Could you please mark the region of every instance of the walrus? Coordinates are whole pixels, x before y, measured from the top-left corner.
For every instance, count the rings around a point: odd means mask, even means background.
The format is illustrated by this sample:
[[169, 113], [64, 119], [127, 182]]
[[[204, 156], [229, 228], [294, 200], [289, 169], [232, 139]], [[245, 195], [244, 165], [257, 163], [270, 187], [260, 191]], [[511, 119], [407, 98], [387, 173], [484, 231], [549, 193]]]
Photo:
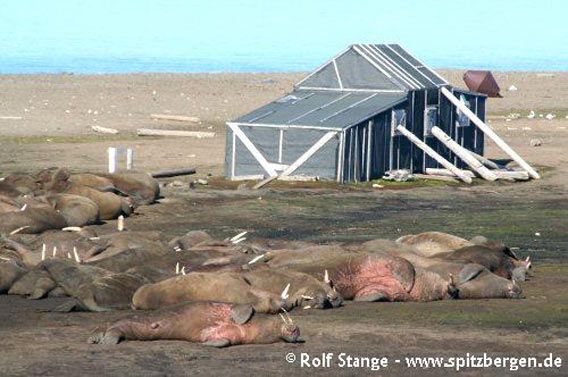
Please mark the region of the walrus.
[[400, 250], [395, 250], [396, 255], [410, 261], [417, 271], [421, 269], [438, 275], [440, 279], [445, 280], [449, 279], [450, 283], [448, 290], [451, 298], [462, 299], [497, 298], [522, 298], [522, 288], [515, 282], [494, 274], [482, 265], [459, 260], [448, 260], [443, 258], [425, 257], [413, 252], [408, 252], [400, 253]]
[[92, 200], [87, 197], [83, 196], [68, 194], [55, 194], [47, 196], [47, 200], [52, 204], [54, 209], [60, 213], [65, 219], [69, 227], [81, 227], [98, 223], [100, 220], [100, 211], [98, 205]]
[[103, 274], [96, 276], [90, 281], [86, 281], [74, 290], [64, 289], [74, 300], [58, 307], [56, 311], [89, 311], [98, 312], [114, 310], [128, 309], [131, 307], [132, 297], [138, 288], [145, 284], [148, 284], [165, 279], [173, 275], [171, 272], [147, 266], [138, 266], [123, 272], [107, 274]]
[[525, 281], [532, 268], [532, 263], [529, 258], [523, 261], [518, 258], [509, 248], [502, 244], [498, 243], [487, 243], [484, 245], [479, 245], [467, 246], [442, 255], [444, 259], [453, 260], [460, 260], [478, 264], [484, 266], [490, 271], [497, 275], [508, 279], [512, 279], [518, 281]]
[[18, 263], [18, 261], [8, 258], [0, 256], [0, 293], [4, 293], [8, 291], [15, 281], [16, 281], [27, 272], [24, 266]]
[[395, 241], [398, 243], [411, 246], [421, 255], [426, 256], [433, 256], [440, 253], [444, 253], [464, 247], [473, 245], [473, 243], [467, 240], [450, 234], [435, 231], [433, 232], [426, 232], [414, 235], [408, 235], [400, 237]]
[[112, 173], [103, 173], [98, 175], [111, 181], [114, 186], [123, 193], [134, 199], [136, 205], [146, 205], [154, 203], [160, 197], [160, 191], [159, 182], [149, 174], [144, 172], [128, 171], [130, 172]]
[[51, 177], [51, 180], [44, 184], [44, 189], [51, 193], [61, 193], [72, 194], [87, 197], [97, 204], [99, 208], [99, 215], [101, 220], [106, 220], [115, 219], [122, 215], [130, 215], [133, 211], [133, 202], [130, 198], [117, 195], [111, 192], [102, 192], [87, 186], [83, 186], [75, 183], [69, 180], [71, 174], [67, 169], [63, 168], [54, 172]]
[[[291, 309], [287, 304], [285, 297], [250, 285], [240, 274], [227, 272], [223, 273], [193, 272], [186, 275], [179, 275], [156, 283], [141, 286], [134, 294], [132, 298], [132, 308], [145, 310], [155, 309], [184, 302], [213, 301], [229, 302], [239, 304], [251, 304], [258, 313], [277, 313], [283, 309]], [[282, 286], [280, 291], [284, 291], [287, 286]]]
[[87, 343], [96, 344], [116, 344], [123, 340], [157, 340], [161, 339], [176, 340], [181, 340], [200, 343], [207, 346], [220, 347], [242, 344], [267, 344], [284, 341], [292, 343], [299, 342], [300, 330], [289, 318], [282, 316], [282, 322], [279, 317], [254, 313], [252, 306], [223, 303], [199, 302], [201, 303], [189, 303], [164, 309], [158, 312], [154, 312], [150, 315], [138, 315], [128, 319], [120, 320], [89, 337]]
[[406, 301], [410, 299], [409, 293], [414, 285], [415, 271], [411, 263], [404, 259], [394, 256], [369, 254], [350, 251], [337, 245], [312, 247], [304, 250], [281, 250], [267, 253], [267, 264], [272, 268], [283, 268], [310, 274], [318, 279], [324, 278], [324, 273], [328, 270], [328, 275], [337, 291], [345, 300], [368, 301]]
[[67, 226], [67, 223], [65, 219], [60, 213], [53, 209], [45, 207], [40, 208], [26, 208], [22, 210], [14, 212], [0, 213], [0, 233], [7, 234], [14, 232], [30, 234], [40, 233], [46, 230], [53, 229], [61, 229]]
[[7, 294], [24, 296], [30, 299], [40, 299], [44, 297], [55, 288], [58, 287], [56, 283], [46, 271], [36, 266], [36, 267], [27, 272], [13, 283]]

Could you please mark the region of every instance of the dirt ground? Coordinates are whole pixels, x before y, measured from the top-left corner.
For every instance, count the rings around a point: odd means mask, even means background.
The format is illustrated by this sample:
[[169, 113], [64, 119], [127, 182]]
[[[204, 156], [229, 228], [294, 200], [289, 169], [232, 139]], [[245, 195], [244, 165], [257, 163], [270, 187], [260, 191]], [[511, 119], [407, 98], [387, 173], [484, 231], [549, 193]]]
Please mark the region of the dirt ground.
[[[127, 316], [128, 312], [59, 314], [48, 311], [61, 303], [60, 298], [34, 301], [12, 296], [0, 295], [0, 375], [12, 376], [109, 375], [167, 376], [172, 375], [292, 375], [301, 374], [403, 376], [567, 375], [568, 339], [568, 155], [565, 146], [568, 140], [568, 74], [498, 73], [497, 78], [504, 89], [514, 84], [519, 91], [502, 91], [506, 98], [491, 100], [488, 107], [491, 124], [520, 154], [542, 171], [543, 179], [524, 183], [481, 183], [470, 186], [442, 184], [438, 182], [394, 185], [375, 190], [368, 184], [339, 186], [332, 183], [278, 184], [259, 191], [236, 189], [237, 185], [223, 180], [224, 136], [223, 122], [274, 98], [290, 89], [302, 74], [143, 75], [101, 76], [0, 76], [0, 176], [15, 171], [30, 171], [49, 166], [68, 166], [78, 171], [105, 170], [107, 146], [127, 146], [135, 148], [135, 166], [142, 170], [196, 166], [198, 175], [179, 179], [184, 186], [165, 188], [161, 203], [143, 208], [126, 223], [130, 230], [161, 230], [172, 237], [194, 229], [205, 229], [221, 239], [247, 229], [250, 238], [283, 238], [330, 242], [357, 242], [379, 237], [393, 239], [403, 234], [434, 230], [470, 237], [479, 234], [504, 241], [523, 256], [530, 255], [535, 259], [535, 277], [523, 285], [526, 299], [399, 303], [351, 304], [333, 311], [301, 311], [292, 313], [306, 343], [241, 346], [218, 350], [178, 341], [126, 342], [112, 348], [85, 344], [90, 331], [101, 323]], [[494, 356], [558, 356], [564, 358], [561, 369], [497, 369], [408, 368], [393, 361], [410, 356], [463, 356], [484, 353]], [[389, 367], [380, 370], [327, 368], [307, 369], [284, 359], [289, 352], [317, 357], [326, 352], [390, 358]], [[141, 126], [215, 131], [213, 139], [138, 138], [133, 131]], [[152, 112], [199, 116], [203, 123], [191, 126], [150, 120]], [[92, 134], [91, 125], [117, 128], [122, 132], [116, 136]], [[209, 185], [188, 189], [189, 181], [212, 174]], [[488, 156], [498, 158], [504, 155], [488, 142]], [[443, 72], [446, 77], [458, 82], [461, 72]], [[97, 227], [100, 232], [110, 231], [116, 226], [111, 222]], [[541, 147], [530, 147], [532, 139], [541, 139]], [[522, 118], [507, 120], [509, 113], [520, 113]], [[525, 118], [531, 109], [536, 112], [536, 119]], [[547, 113], [555, 113], [556, 119], [545, 120]]]

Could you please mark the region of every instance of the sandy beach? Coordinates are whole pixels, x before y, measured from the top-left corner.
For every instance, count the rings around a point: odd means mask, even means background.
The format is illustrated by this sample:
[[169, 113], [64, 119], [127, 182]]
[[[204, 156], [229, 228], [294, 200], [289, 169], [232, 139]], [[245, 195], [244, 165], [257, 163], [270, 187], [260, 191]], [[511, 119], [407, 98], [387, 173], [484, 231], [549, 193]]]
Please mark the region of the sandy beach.
[[[488, 100], [488, 122], [518, 153], [542, 172], [542, 180], [518, 183], [496, 182], [471, 185], [432, 185], [373, 189], [370, 184], [338, 186], [334, 184], [301, 185], [292, 183], [270, 186], [260, 191], [236, 190], [237, 185], [222, 180], [225, 148], [225, 122], [289, 91], [304, 74], [143, 74], [121, 75], [36, 75], [0, 76], [0, 176], [19, 171], [32, 171], [51, 166], [67, 166], [75, 171], [105, 171], [107, 146], [135, 148], [135, 168], [150, 171], [167, 168], [196, 167], [197, 175], [179, 178], [180, 187], [165, 187], [162, 203], [145, 207], [127, 221], [129, 230], [161, 230], [170, 238], [194, 229], [204, 229], [220, 239], [248, 230], [252, 238], [283, 238], [327, 242], [362, 241], [380, 237], [394, 239], [403, 234], [437, 230], [469, 238], [477, 234], [504, 241], [523, 257], [533, 256], [536, 277], [523, 286], [526, 299], [360, 304], [315, 313], [293, 312], [307, 343], [295, 345], [241, 346], [218, 350], [184, 342], [127, 342], [114, 348], [94, 347], [85, 343], [90, 331], [98, 324], [124, 317], [124, 312], [62, 314], [47, 312], [61, 303], [61, 299], [29, 300], [14, 296], [0, 295], [1, 374], [14, 376], [83, 374], [116, 375], [248, 375], [270, 371], [271, 375], [327, 374], [347, 371], [305, 370], [283, 361], [287, 352], [318, 354], [328, 352], [395, 357], [408, 356], [451, 356], [485, 352], [503, 356], [547, 356], [550, 352], [568, 359], [568, 256], [568, 152], [568, 73], [496, 72], [504, 98]], [[467, 376], [488, 375], [534, 376], [535, 371], [526, 369], [515, 372], [500, 369], [455, 371], [451, 369], [410, 370], [396, 366], [373, 375]], [[142, 127], [216, 132], [214, 139], [136, 137], [135, 130]], [[151, 113], [200, 117], [200, 124], [152, 120]], [[90, 128], [94, 125], [119, 129], [119, 135], [96, 134]], [[444, 76], [461, 87], [461, 71], [439, 71]], [[487, 142], [487, 155], [493, 159], [506, 157], [491, 142]], [[209, 176], [210, 185], [189, 189], [189, 181]], [[566, 365], [562, 369], [538, 370], [539, 375], [566, 375]], [[98, 232], [112, 232], [116, 227], [114, 220], [95, 227]], [[537, 114], [534, 119], [526, 118], [531, 110]], [[530, 146], [538, 138], [541, 146]], [[507, 91], [512, 84], [519, 90]]]

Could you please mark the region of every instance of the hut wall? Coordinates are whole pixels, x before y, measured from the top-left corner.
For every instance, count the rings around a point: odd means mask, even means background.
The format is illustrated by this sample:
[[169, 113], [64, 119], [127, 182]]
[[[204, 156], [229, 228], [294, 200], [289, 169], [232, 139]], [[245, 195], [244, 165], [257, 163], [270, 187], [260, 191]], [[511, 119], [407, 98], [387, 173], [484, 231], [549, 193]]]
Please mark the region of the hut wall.
[[[239, 126], [242, 130], [265, 158], [268, 162], [286, 165], [292, 164], [323, 136], [329, 131], [309, 129], [265, 127], [257, 126]], [[336, 179], [336, 166], [339, 143], [339, 136], [330, 140], [293, 173], [292, 175], [316, 176], [327, 179]], [[232, 157], [235, 156], [234, 173], [235, 177], [243, 176], [266, 175], [265, 171], [239, 138], [235, 138], [235, 153], [233, 153], [233, 132], [229, 129], [227, 133], [227, 144], [225, 160], [225, 168], [227, 176], [232, 176]]]
[[[439, 107], [438, 126], [453, 139], [465, 148], [481, 155], [484, 153], [484, 133], [480, 130], [469, 120], [463, 125], [458, 125], [458, 114], [456, 109], [445, 96], [439, 95]], [[469, 107], [481, 120], [485, 121], [485, 105], [486, 97], [476, 95], [473, 93], [453, 88], [452, 92], [459, 99], [462, 95], [468, 103], [469, 101]], [[467, 168], [466, 164], [435, 138], [431, 136], [426, 136], [426, 143], [445, 158], [460, 168]], [[430, 158], [426, 158], [426, 167], [442, 167], [436, 162]]]
[[[413, 172], [422, 172], [424, 167], [424, 154], [422, 150], [414, 145], [411, 141], [403, 135], [395, 134], [392, 141], [392, 162], [389, 169], [407, 169]], [[426, 103], [426, 91], [413, 91], [408, 93], [408, 100], [403, 107], [395, 107], [394, 110], [404, 108], [406, 111], [406, 128], [417, 136], [422, 140], [424, 133], [424, 114]]]

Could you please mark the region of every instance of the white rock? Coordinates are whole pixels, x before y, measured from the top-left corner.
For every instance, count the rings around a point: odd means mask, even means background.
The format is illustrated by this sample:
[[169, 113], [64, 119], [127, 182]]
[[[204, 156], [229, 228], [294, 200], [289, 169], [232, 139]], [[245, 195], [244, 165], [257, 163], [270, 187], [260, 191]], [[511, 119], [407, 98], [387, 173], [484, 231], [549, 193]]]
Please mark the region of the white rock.
[[376, 183], [371, 186], [374, 188], [380, 188], [378, 189], [383, 188], [385, 187], [384, 185], [376, 184]]
[[534, 111], [532, 109], [527, 117], [529, 119], [531, 119], [535, 118], [536, 115]]
[[542, 144], [542, 140], [540, 139], [531, 139], [530, 142], [530, 146], [535, 147], [541, 146]]
[[508, 89], [508, 91], [517, 91], [518, 89], [515, 85], [511, 85]]
[[539, 232], [535, 232], [535, 236], [540, 237], [541, 235], [541, 233]]
[[557, 116], [553, 115], [555, 114], [549, 113], [545, 116], [546, 119], [551, 120], [555, 118]]

